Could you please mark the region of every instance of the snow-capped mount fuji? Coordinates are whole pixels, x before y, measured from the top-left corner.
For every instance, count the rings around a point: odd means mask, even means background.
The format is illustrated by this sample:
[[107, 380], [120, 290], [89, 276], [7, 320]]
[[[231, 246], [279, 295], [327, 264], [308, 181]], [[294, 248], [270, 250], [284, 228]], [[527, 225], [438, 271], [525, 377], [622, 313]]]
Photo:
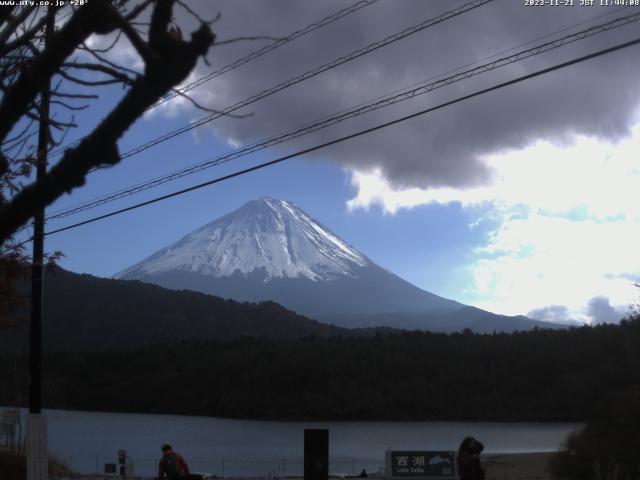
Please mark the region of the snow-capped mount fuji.
[[300, 314], [342, 326], [383, 326], [451, 331], [469, 328], [481, 331], [527, 329], [542, 324], [523, 317], [504, 317], [463, 305], [422, 290], [379, 266], [291, 202], [265, 197], [245, 204], [236, 210], [194, 231], [175, 243], [158, 251], [135, 265], [117, 274], [116, 278], [141, 280], [168, 288], [193, 290], [241, 301], [275, 301]]
[[347, 244], [292, 203], [264, 197], [256, 201], [251, 201], [232, 213], [202, 227], [188, 235], [178, 242], [160, 251], [116, 276], [122, 278], [138, 278], [173, 271], [190, 272], [218, 278], [232, 276], [237, 273], [246, 275], [263, 270], [265, 282], [280, 278], [304, 278], [314, 281], [330, 281], [345, 275], [352, 276], [358, 268], [373, 264], [366, 257]]

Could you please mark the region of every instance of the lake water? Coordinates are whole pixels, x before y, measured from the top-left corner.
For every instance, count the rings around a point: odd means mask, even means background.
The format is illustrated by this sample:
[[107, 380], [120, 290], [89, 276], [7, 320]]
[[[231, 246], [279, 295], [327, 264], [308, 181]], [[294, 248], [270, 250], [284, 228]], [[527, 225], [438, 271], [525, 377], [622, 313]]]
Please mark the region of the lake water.
[[237, 420], [203, 417], [85, 412], [57, 410], [47, 410], [49, 447], [51, 453], [82, 473], [102, 472], [105, 463], [116, 462], [118, 449], [126, 449], [128, 456], [135, 465], [135, 475], [151, 475], [155, 473], [162, 443], [167, 442], [184, 455], [192, 470], [228, 476], [249, 476], [260, 475], [276, 477], [301, 473], [303, 469], [303, 432], [305, 428], [329, 428], [331, 473], [341, 474], [359, 473], [364, 467], [370, 472], [377, 471], [384, 465], [384, 453], [386, 449], [431, 450], [455, 450], [464, 436], [471, 435], [481, 440], [486, 446], [485, 453], [512, 453], [554, 451], [558, 448], [568, 433], [579, 428], [580, 424], [558, 423], [389, 422], [288, 422]]

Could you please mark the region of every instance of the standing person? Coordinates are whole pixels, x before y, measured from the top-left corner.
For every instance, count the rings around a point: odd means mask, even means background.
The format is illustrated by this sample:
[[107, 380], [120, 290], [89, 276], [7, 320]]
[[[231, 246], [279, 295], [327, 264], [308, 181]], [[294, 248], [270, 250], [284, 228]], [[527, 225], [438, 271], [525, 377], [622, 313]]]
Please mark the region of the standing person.
[[466, 437], [461, 443], [458, 452], [457, 460], [458, 472], [461, 480], [484, 480], [485, 476], [480, 459], [480, 453], [484, 450], [484, 445], [479, 441], [472, 437]]
[[159, 471], [158, 480], [203, 480], [200, 475], [191, 474], [188, 466], [184, 458], [179, 453], [175, 452], [170, 444], [163, 444], [161, 448], [163, 455], [159, 463]]

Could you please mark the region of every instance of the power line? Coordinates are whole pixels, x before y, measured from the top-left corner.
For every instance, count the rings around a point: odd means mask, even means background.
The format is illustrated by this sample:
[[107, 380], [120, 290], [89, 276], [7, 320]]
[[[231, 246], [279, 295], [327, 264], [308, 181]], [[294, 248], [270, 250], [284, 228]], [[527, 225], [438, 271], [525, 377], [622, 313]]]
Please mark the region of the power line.
[[640, 13], [636, 13], [559, 38], [542, 44], [453, 75], [434, 82], [387, 96], [371, 103], [361, 105], [324, 119], [269, 138], [240, 149], [157, 178], [80, 205], [60, 211], [49, 216], [48, 220], [63, 218], [158, 186], [168, 182], [256, 152], [263, 149], [309, 134], [347, 120], [430, 92], [434, 90], [471, 77], [480, 74], [500, 68], [572, 43], [597, 34], [627, 25], [640, 19]]
[[[76, 209], [86, 206], [97, 206], [121, 198], [129, 193], [134, 194], [147, 188], [142, 187], [165, 183], [164, 178], [168, 181], [190, 174], [192, 169], [196, 172], [218, 165], [218, 160], [224, 160], [229, 155], [237, 155], [241, 157], [253, 152], [244, 153], [247, 149], [252, 148], [292, 132], [287, 131], [254, 143], [242, 149], [231, 152], [161, 176], [151, 180], [107, 194], [66, 208], [55, 211], [49, 219], [60, 218], [57, 213], [75, 213]], [[592, 22], [601, 18], [615, 14], [619, 10], [615, 10], [593, 17], [589, 19], [563, 28], [512, 47], [481, 58], [475, 61], [428, 78], [419, 82], [408, 85], [401, 89], [382, 95], [340, 111], [332, 115], [322, 118], [325, 120], [350, 111], [354, 109], [402, 92], [414, 87], [422, 85], [431, 80], [440, 79], [447, 75], [458, 72], [472, 66], [539, 41]], [[316, 124], [320, 121], [308, 123], [296, 128], [295, 130]]]
[[[360, 0], [355, 3], [305, 27], [295, 31], [284, 37], [278, 39], [273, 42], [238, 59], [190, 83], [174, 92], [169, 93], [148, 108], [147, 110], [154, 108], [209, 81], [233, 70], [294, 40], [332, 23], [342, 18], [363, 8], [372, 5], [380, 0]], [[83, 137], [55, 150], [51, 155], [57, 155], [69, 148], [77, 145], [85, 138]]]
[[121, 159], [128, 158], [156, 145], [245, 107], [283, 90], [353, 60], [426, 29], [486, 4], [495, 0], [475, 0], [459, 7], [405, 29], [402, 31], [384, 38], [320, 66], [287, 80], [227, 107], [218, 112], [205, 116], [182, 127], [172, 131], [127, 151], [120, 155]]
[[368, 128], [300, 151], [223, 176], [143, 202], [98, 216], [64, 227], [47, 232], [46, 236], [72, 229], [136, 209], [193, 191], [286, 161], [292, 158], [306, 154], [355, 138], [359, 137], [444, 108], [499, 89], [512, 85], [601, 56], [639, 44], [640, 38], [611, 47], [522, 76], [457, 98], [403, 117]]
[[233, 112], [320, 74], [405, 38], [421, 31], [491, 2], [495, 0], [474, 0], [461, 6], [398, 32], [334, 60], [282, 82], [225, 108], [191, 122], [184, 126], [166, 133], [143, 144], [135, 147], [125, 152], [120, 155], [121, 160], [128, 158], [159, 144]]
[[296, 31], [285, 37], [280, 39], [233, 62], [190, 83], [178, 90], [180, 93], [172, 92], [166, 95], [150, 108], [160, 105], [182, 93], [185, 93], [246, 63], [253, 60], [294, 40], [333, 22], [345, 16], [357, 11], [378, 1], [379, 0], [361, 0], [350, 6], [324, 18], [302, 29]]
[[541, 36], [501, 51], [496, 52], [469, 63], [449, 70], [443, 73], [431, 76], [426, 79], [411, 84], [387, 94], [373, 98], [368, 101], [354, 106], [354, 108], [363, 105], [372, 101], [384, 98], [392, 94], [400, 93], [407, 89], [423, 84], [429, 81], [442, 78], [447, 75], [455, 73], [480, 63], [505, 54], [534, 43], [570, 30], [577, 27], [590, 23], [601, 18], [613, 15], [629, 7], [621, 7], [620, 10], [609, 11], [586, 20], [568, 26], [550, 33]]
[[[212, 121], [215, 119], [256, 102], [262, 99], [319, 74], [378, 49], [400, 40], [406, 37], [491, 2], [495, 0], [475, 0], [448, 11], [438, 16], [426, 20], [418, 24], [407, 28], [395, 34], [386, 37], [321, 66], [289, 79], [259, 93], [243, 100], [220, 111], [201, 118], [178, 129], [174, 130], [125, 152], [120, 155], [121, 160], [130, 157], [160, 143]], [[96, 167], [89, 172], [93, 172], [100, 169]]]

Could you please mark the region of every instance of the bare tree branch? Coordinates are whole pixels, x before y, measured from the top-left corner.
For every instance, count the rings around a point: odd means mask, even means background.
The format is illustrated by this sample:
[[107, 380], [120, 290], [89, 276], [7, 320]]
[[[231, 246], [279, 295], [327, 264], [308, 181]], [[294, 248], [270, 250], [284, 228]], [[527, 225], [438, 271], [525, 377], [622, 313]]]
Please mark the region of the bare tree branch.
[[32, 119], [31, 121], [29, 121], [24, 129], [15, 135], [15, 136], [5, 140], [1, 145], [3, 146], [10, 143], [14, 142], [19, 139], [33, 126], [34, 122]]
[[1, 25], [11, 17], [15, 6], [8, 5], [1, 9], [0, 10], [0, 25]]
[[109, 66], [96, 63], [76, 62], [68, 62], [62, 64], [62, 68], [68, 68], [88, 70], [103, 73], [110, 76], [114, 79], [119, 81], [125, 84], [130, 85], [134, 80], [125, 74]]
[[95, 58], [100, 62], [109, 66], [114, 69], [121, 71], [125, 73], [129, 73], [139, 77], [140, 72], [124, 66], [116, 64], [116, 63], [109, 60], [92, 49], [86, 48], [86, 46], [83, 42], [83, 50], [87, 49], [86, 50], [89, 54]]
[[253, 116], [253, 113], [243, 114], [238, 114], [224, 113], [220, 111], [213, 108], [204, 106], [198, 102], [192, 97], [183, 92], [179, 89], [175, 88], [170, 89], [177, 95], [185, 99], [198, 109], [209, 113], [213, 113], [228, 116], [232, 118], [241, 119], [247, 118]]
[[23, 8], [19, 15], [15, 16], [10, 16], [8, 19], [7, 24], [0, 32], [0, 45], [4, 46], [11, 36], [16, 32], [19, 27], [30, 15], [34, 14], [34, 11], [28, 8]]
[[213, 25], [216, 22], [220, 19], [221, 15], [219, 12], [213, 19], [208, 21], [204, 20], [192, 9], [184, 2], [181, 0], [177, 0], [177, 3], [188, 13], [195, 19], [199, 22], [203, 23], [209, 26]]
[[46, 81], [59, 71], [61, 64], [75, 49], [79, 44], [86, 40], [90, 34], [97, 31], [107, 33], [110, 29], [111, 10], [105, 0], [92, 0], [74, 14], [66, 25], [60, 30], [52, 34], [50, 43], [44, 52], [33, 59], [29, 69], [23, 69], [19, 79], [7, 90], [0, 103], [0, 140], [4, 139], [27, 107], [34, 99]]
[[121, 28], [125, 35], [141, 57], [146, 64], [153, 61], [152, 57], [152, 53], [144, 41], [137, 32], [132, 25], [128, 23], [125, 19], [119, 16], [118, 19], [118, 26]]
[[[174, 0], [158, 0], [154, 5], [149, 32], [149, 40], [145, 45], [145, 72], [134, 80], [126, 94], [118, 104], [96, 128], [75, 147], [66, 150], [62, 158], [41, 180], [21, 189], [0, 211], [0, 243], [5, 241], [36, 212], [40, 205], [48, 205], [64, 194], [84, 184], [87, 173], [97, 167], [116, 164], [120, 161], [117, 141], [143, 113], [170, 89], [183, 81], [194, 68], [199, 58], [204, 57], [216, 37], [204, 23], [191, 36], [190, 42], [180, 41], [171, 36], [168, 31]], [[121, 28], [123, 18], [113, 5], [106, 6], [99, 0], [94, 0], [93, 6], [100, 3], [100, 10], [109, 19], [109, 23]], [[89, 11], [83, 8], [77, 12], [67, 25], [72, 24], [82, 32], [71, 37], [79, 45], [89, 36], [84, 27], [78, 24], [77, 19], [83, 11]], [[0, 138], [4, 138], [3, 132], [12, 125], [0, 118]], [[48, 60], [60, 68], [64, 60], [56, 58]], [[6, 106], [4, 100], [0, 105], [0, 115]]]
[[54, 96], [62, 98], [83, 99], [95, 99], [99, 98], [99, 96], [95, 94], [84, 94], [74, 93], [74, 94], [58, 92], [52, 92], [51, 95]]
[[87, 50], [100, 53], [106, 53], [110, 51], [118, 42], [122, 35], [122, 30], [119, 30], [112, 43], [111, 42], [108, 46], [101, 49], [94, 47], [88, 48], [90, 47], [86, 46], [86, 42], [82, 42], [81, 46], [78, 47], [79, 50]]
[[52, 104], [59, 105], [69, 110], [75, 111], [84, 110], [89, 107], [89, 104], [77, 105], [72, 105], [68, 103], [58, 100], [51, 100], [50, 103]]
[[84, 86], [102, 86], [115, 84], [120, 83], [130, 84], [132, 82], [124, 82], [120, 79], [98, 80], [84, 80], [70, 74], [63, 70], [62, 70], [57, 73], [67, 80], [73, 83]]
[[44, 15], [38, 22], [27, 31], [20, 34], [17, 39], [12, 42], [6, 43], [0, 47], [0, 56], [19, 48], [32, 40], [37, 33], [41, 31], [47, 21], [47, 15]]

